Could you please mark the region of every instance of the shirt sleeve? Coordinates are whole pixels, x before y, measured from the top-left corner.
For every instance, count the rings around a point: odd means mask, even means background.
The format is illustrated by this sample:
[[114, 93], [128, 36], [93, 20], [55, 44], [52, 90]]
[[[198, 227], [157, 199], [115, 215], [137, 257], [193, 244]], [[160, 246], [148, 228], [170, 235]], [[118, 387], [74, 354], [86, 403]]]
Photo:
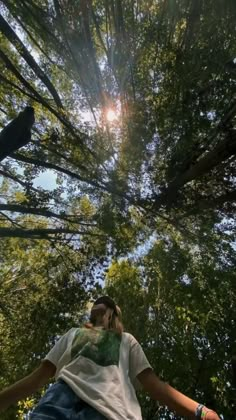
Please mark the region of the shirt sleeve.
[[139, 382], [137, 379], [137, 375], [147, 368], [152, 368], [141, 346], [137, 341], [131, 334], [130, 336], [130, 342], [129, 363], [129, 375], [131, 380], [135, 387], [136, 388], [138, 388]]
[[71, 338], [71, 334], [74, 329], [75, 328], [72, 328], [58, 340], [54, 346], [45, 357], [43, 360], [48, 360], [52, 363], [57, 367], [58, 365], [58, 363], [62, 356], [64, 354], [68, 347], [69, 341], [70, 336]]

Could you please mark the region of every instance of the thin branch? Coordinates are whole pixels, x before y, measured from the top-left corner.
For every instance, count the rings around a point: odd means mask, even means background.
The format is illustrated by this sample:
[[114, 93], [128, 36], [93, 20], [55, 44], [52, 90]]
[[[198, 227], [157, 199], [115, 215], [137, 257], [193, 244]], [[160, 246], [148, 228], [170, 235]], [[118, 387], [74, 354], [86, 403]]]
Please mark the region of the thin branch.
[[54, 99], [55, 103], [59, 108], [63, 108], [63, 106], [60, 97], [52, 83], [44, 72], [40, 67], [17, 35], [8, 23], [0, 13], [0, 30], [3, 34], [12, 44], [17, 50], [21, 56], [31, 68], [38, 77], [47, 88], [50, 93]]
[[80, 181], [88, 184], [94, 187], [113, 194], [125, 199], [131, 203], [135, 205], [135, 201], [131, 197], [126, 194], [121, 192], [114, 188], [106, 184], [100, 184], [90, 179], [81, 176], [71, 171], [64, 168], [62, 168], [54, 164], [37, 159], [30, 158], [18, 153], [13, 153], [10, 157], [17, 160], [46, 168], [53, 169], [59, 172], [69, 176]]
[[[19, 86], [14, 83], [6, 78], [1, 74], [0, 75], [0, 80], [4, 81], [3, 82], [8, 84], [15, 89], [19, 91], [24, 95], [28, 97], [33, 100], [41, 103], [41, 100], [39, 101], [38, 97], [36, 97], [32, 95], [24, 90]], [[6, 115], [8, 114], [6, 113], [5, 113]], [[1, 51], [0, 54], [1, 56]]]
[[83, 177], [71, 171], [61, 167], [55, 164], [43, 161], [43, 160], [31, 158], [18, 153], [13, 153], [10, 157], [17, 160], [46, 168], [52, 169], [56, 171], [60, 172], [73, 178], [83, 182], [88, 183], [93, 186], [101, 189], [106, 190], [106, 188], [99, 184], [93, 181]]
[[4, 170], [1, 170], [0, 168], [0, 175], [1, 175], [12, 180], [20, 185], [26, 189], [29, 189], [40, 194], [42, 193], [41, 191], [37, 189], [32, 186], [21, 180], [16, 176], [13, 174], [9, 172], [4, 168]]
[[8, 216], [4, 213], [0, 212], [0, 213], [3, 217], [3, 219], [5, 219], [9, 221], [12, 225], [17, 227], [23, 229], [23, 226], [19, 224], [13, 220]]
[[[1, 170], [0, 168], [0, 175], [4, 176], [4, 177], [8, 178], [22, 186], [22, 187], [26, 189], [27, 192], [31, 192], [32, 191], [39, 195], [38, 196], [42, 198], [42, 200], [45, 200], [45, 194], [47, 197], [48, 193], [46, 190], [34, 188], [30, 181], [29, 183], [23, 181], [17, 177], [13, 174], [9, 172], [5, 169], [3, 165], [2, 166], [4, 170]], [[55, 204], [52, 205], [56, 205], [56, 204], [60, 205], [63, 203], [62, 202], [58, 200], [57, 200], [54, 196], [53, 201]], [[63, 205], [65, 205], [64, 202]]]
[[[6, 115], [7, 115], [7, 112], [1, 107], [0, 106], [0, 111]], [[1, 76], [1, 75], [0, 74], [0, 76]]]
[[11, 9], [11, 14], [13, 15], [15, 19], [25, 32], [31, 40], [35, 45], [47, 59], [51, 64], [56, 66], [62, 71], [66, 73], [65, 69], [61, 66], [58, 65], [58, 63], [54, 62], [51, 58], [36, 40], [31, 33], [19, 18], [16, 13], [14, 13]]
[[95, 27], [97, 35], [99, 39], [101, 45], [108, 59], [108, 51], [102, 38], [102, 37], [99, 25], [97, 21], [97, 19], [93, 9], [92, 4], [90, 5], [91, 9], [91, 12]]
[[45, 229], [39, 229], [41, 228], [35, 229], [16, 229], [4, 227], [0, 227], [0, 238], [11, 237], [25, 238], [40, 239], [48, 239], [54, 237], [62, 237], [60, 236], [65, 234], [80, 235], [86, 235], [90, 236], [95, 237], [107, 238], [107, 236], [105, 235], [88, 232], [84, 231], [80, 231], [75, 229], [67, 229], [63, 228], [49, 229], [51, 228]]
[[72, 159], [67, 158], [64, 154], [60, 152], [54, 147], [44, 146], [46, 145], [41, 144], [41, 148], [47, 151], [51, 152], [55, 155], [66, 161], [68, 163], [72, 165], [77, 165], [75, 166], [83, 171], [87, 171], [89, 169], [84, 166], [85, 165], [79, 164], [77, 161], [76, 163], [71, 160]]
[[226, 203], [232, 202], [236, 202], [236, 191], [233, 191], [226, 193], [212, 199], [212, 198], [201, 199], [195, 204], [191, 206], [189, 206], [189, 210], [185, 207], [186, 212], [181, 216], [177, 219], [179, 220], [201, 212], [201, 213], [212, 208], [213, 209], [215, 209], [222, 205]]
[[[218, 131], [224, 127], [225, 132], [226, 130], [225, 138], [217, 143], [215, 147], [211, 150], [207, 152], [198, 160], [196, 164], [192, 166], [187, 170], [179, 175], [172, 181], [170, 182], [168, 186], [156, 199], [154, 204], [154, 208], [157, 209], [164, 205], [169, 204], [175, 201], [178, 191], [186, 184], [200, 177], [209, 172], [220, 163], [227, 160], [227, 159], [236, 154], [236, 131], [232, 129], [226, 128], [222, 125], [226, 118], [228, 122], [228, 116], [226, 116], [218, 126]], [[235, 104], [232, 108], [233, 112], [230, 113], [230, 119], [236, 111], [236, 107]]]
[[[57, 117], [60, 122], [65, 126], [74, 137], [77, 142], [81, 145], [81, 151], [84, 152], [84, 146], [82, 138], [78, 136], [77, 132], [78, 130], [66, 119], [64, 115], [63, 116], [48, 103], [34, 88], [20, 73], [2, 50], [0, 50], [0, 57], [5, 64], [6, 66], [17, 78], [26, 88], [28, 90], [33, 93], [34, 96], [31, 98], [38, 102], [50, 111], [53, 115]], [[87, 150], [92, 156], [94, 153], [88, 149]], [[8, 81], [8, 83], [13, 83], [9, 81]], [[17, 88], [15, 84], [14, 86], [16, 88]]]
[[83, 76], [83, 71], [79, 71], [81, 70], [81, 65], [77, 59], [71, 47], [67, 34], [68, 32], [66, 27], [65, 29], [64, 21], [62, 16], [59, 2], [57, 0], [53, 0], [55, 11], [56, 9], [57, 19], [59, 24], [68, 50], [72, 61], [71, 63], [74, 68], [75, 66], [76, 73], [75, 75], [81, 85], [82, 89], [85, 93], [85, 97], [94, 119], [94, 120], [97, 126], [98, 125], [96, 116], [91, 102], [88, 94], [89, 90]]
[[96, 227], [96, 224], [92, 223], [88, 223], [82, 222], [79, 220], [78, 216], [74, 215], [59, 214], [51, 211], [46, 208], [42, 207], [40, 208], [32, 207], [28, 207], [23, 205], [15, 204], [4, 204], [0, 203], [0, 210], [5, 211], [21, 213], [26, 214], [31, 214], [43, 216], [49, 218], [54, 218], [65, 221], [70, 222], [74, 224], [79, 224], [85, 226]]

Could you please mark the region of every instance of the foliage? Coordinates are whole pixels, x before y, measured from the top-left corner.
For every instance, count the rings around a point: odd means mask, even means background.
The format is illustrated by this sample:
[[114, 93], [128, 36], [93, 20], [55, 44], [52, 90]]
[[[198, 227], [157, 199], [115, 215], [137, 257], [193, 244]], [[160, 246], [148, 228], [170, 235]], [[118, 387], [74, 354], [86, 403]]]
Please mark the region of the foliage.
[[[236, 299], [235, 276], [235, 257], [232, 247], [226, 243], [222, 243], [215, 237], [212, 243], [207, 242], [205, 252], [200, 252], [198, 247], [187, 249], [186, 244], [173, 237], [158, 240], [148, 254], [137, 262], [125, 260], [113, 263], [107, 273], [106, 292], [110, 293], [122, 307], [124, 324], [128, 331], [133, 333], [140, 341], [156, 373], [175, 387], [195, 400], [200, 401], [223, 414], [226, 419], [234, 418], [229, 404], [233, 397], [233, 377], [231, 365], [231, 360], [235, 350], [235, 311]], [[170, 418], [166, 408], [152, 402], [141, 394], [140, 395], [144, 419]]]
[[[26, 103], [35, 107], [36, 122], [32, 143], [5, 162], [2, 174], [21, 185], [27, 192], [29, 213], [34, 206], [50, 210], [53, 204], [45, 191], [32, 189], [32, 181], [39, 172], [48, 169], [56, 170], [57, 178], [71, 199], [77, 194], [88, 194], [99, 212], [99, 205], [109, 194], [116, 209], [127, 218], [130, 205], [134, 205], [153, 219], [164, 215], [175, 227], [177, 222], [184, 228], [184, 220], [192, 216], [197, 224], [204, 218], [212, 220], [212, 211], [218, 217], [216, 210], [231, 216], [234, 210], [235, 142], [234, 120], [235, 112], [234, 94], [235, 86], [235, 46], [233, 34], [236, 8], [234, 2], [205, 1], [177, 0], [169, 2], [100, 1], [62, 2], [17, 2], [13, 0], [3, 0], [0, 26], [1, 38], [1, 71], [2, 125]], [[70, 210], [62, 197], [63, 190], [59, 188], [54, 191], [55, 206], [66, 216]], [[118, 117], [112, 124], [106, 121], [105, 115], [109, 108], [117, 109]], [[23, 167], [24, 176], [11, 172], [16, 164]], [[83, 123], [85, 116], [92, 115]]]
[[[92, 277], [91, 266], [92, 256], [87, 247], [86, 253], [78, 247], [76, 254], [69, 246], [56, 245], [52, 243], [49, 247], [48, 241], [36, 241], [33, 245], [29, 239], [8, 238], [0, 242], [1, 265], [0, 316], [1, 367], [0, 384], [2, 388], [21, 378], [38, 366], [39, 362], [50, 349], [57, 338], [73, 326], [83, 322], [84, 314], [87, 302], [91, 293], [95, 294], [98, 286], [96, 279]], [[6, 413], [6, 419], [10, 419], [11, 411]], [[11, 418], [15, 418], [14, 411]]]

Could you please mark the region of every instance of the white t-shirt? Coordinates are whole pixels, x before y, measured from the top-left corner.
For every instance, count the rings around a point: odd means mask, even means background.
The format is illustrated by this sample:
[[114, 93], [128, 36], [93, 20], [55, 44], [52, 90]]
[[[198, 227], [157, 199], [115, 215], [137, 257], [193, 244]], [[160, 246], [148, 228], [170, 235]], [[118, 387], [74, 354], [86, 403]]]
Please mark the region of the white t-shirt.
[[151, 367], [140, 345], [134, 337], [128, 333], [123, 333], [119, 337], [115, 332], [97, 328], [92, 329], [86, 328], [72, 328], [64, 335], [59, 340], [48, 354], [45, 359], [51, 361], [56, 367], [56, 379], [61, 379], [67, 383], [70, 387], [79, 397], [105, 416], [107, 419], [116, 420], [142, 420], [141, 410], [136, 395], [134, 387], [136, 376], [144, 370]]

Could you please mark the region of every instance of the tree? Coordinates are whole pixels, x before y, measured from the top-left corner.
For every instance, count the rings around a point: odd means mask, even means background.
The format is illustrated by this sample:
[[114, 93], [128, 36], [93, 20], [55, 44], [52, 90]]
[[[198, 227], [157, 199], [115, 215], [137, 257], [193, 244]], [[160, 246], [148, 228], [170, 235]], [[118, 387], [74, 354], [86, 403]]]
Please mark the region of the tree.
[[[14, 96], [15, 110], [19, 107], [19, 101], [29, 101], [35, 106], [38, 125], [34, 135], [33, 146], [13, 156], [23, 167], [27, 164], [30, 181], [38, 168], [51, 168], [92, 197], [96, 195], [98, 203], [108, 194], [120, 211], [127, 212], [132, 204], [154, 220], [165, 216], [170, 224], [184, 226], [184, 220], [193, 217], [196, 223], [201, 223], [201, 218], [212, 218], [212, 212], [219, 218], [219, 211], [225, 215], [231, 215], [234, 210], [235, 142], [234, 119], [236, 107], [233, 99], [234, 77], [233, 57], [235, 48], [232, 35], [234, 31], [235, 5], [231, 2], [197, 2], [182, 0], [171, 2], [142, 2], [103, 1], [75, 3], [71, 5], [59, 1], [47, 2], [31, 2], [25, 1], [20, 4], [12, 0], [5, 0], [1, 9], [2, 13], [0, 29], [2, 34], [1, 63], [3, 86], [0, 94], [5, 98], [10, 89]], [[119, 119], [112, 123], [105, 122], [107, 109], [120, 107]], [[91, 111], [95, 121], [86, 124], [81, 122], [84, 110]], [[4, 119], [13, 108], [3, 100]], [[18, 35], [20, 29], [22, 33], [21, 40]]]

